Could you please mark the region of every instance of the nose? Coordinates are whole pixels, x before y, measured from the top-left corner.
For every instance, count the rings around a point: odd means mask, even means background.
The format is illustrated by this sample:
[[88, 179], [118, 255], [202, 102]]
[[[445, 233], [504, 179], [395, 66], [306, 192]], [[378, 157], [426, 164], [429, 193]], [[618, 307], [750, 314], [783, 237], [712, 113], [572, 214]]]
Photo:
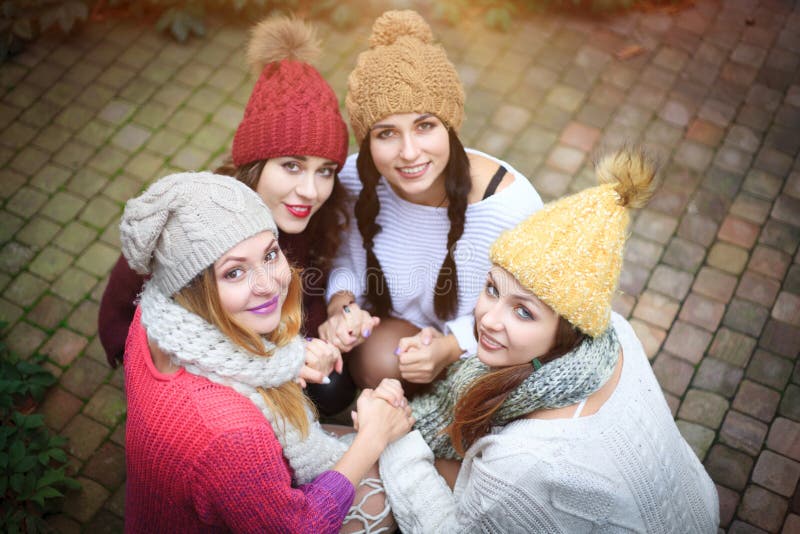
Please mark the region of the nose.
[[276, 283], [274, 275], [269, 267], [263, 265], [259, 265], [248, 273], [248, 285], [254, 294], [271, 294], [277, 291], [278, 284]]
[[401, 157], [406, 161], [412, 161], [416, 160], [420, 152], [420, 150], [416, 140], [412, 134], [408, 133], [403, 135], [401, 151]]
[[317, 199], [318, 193], [316, 182], [315, 178], [312, 173], [305, 173], [301, 178], [296, 188], [296, 192], [301, 198], [313, 201]]
[[498, 301], [497, 301], [486, 304], [485, 312], [480, 319], [480, 324], [484, 329], [492, 331], [499, 331], [502, 327], [502, 304]]

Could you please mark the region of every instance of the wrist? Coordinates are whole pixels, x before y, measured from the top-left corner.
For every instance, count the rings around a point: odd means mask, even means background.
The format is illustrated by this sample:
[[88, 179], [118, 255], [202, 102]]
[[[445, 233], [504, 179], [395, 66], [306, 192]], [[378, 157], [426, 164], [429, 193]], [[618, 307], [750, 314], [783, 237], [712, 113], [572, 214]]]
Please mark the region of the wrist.
[[446, 360], [448, 364], [456, 362], [460, 359], [461, 355], [464, 351], [460, 346], [456, 337], [452, 334], [447, 334], [449, 335], [444, 336], [443, 340], [446, 345]]

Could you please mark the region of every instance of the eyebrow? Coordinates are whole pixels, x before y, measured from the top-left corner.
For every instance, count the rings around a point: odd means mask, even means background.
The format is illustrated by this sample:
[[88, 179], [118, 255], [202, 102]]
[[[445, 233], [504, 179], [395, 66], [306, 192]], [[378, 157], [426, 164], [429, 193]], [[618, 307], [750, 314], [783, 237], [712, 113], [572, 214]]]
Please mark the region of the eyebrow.
[[[529, 302], [541, 311], [545, 309], [542, 302], [537, 298], [531, 294], [515, 292], [509, 292], [508, 295], [513, 298], [524, 301]], [[494, 285], [498, 286], [490, 270], [488, 275]]]
[[[382, 123], [384, 124], [379, 123], [374, 125], [371, 130], [391, 128], [397, 127], [393, 124], [389, 123]], [[435, 116], [433, 114], [427, 113], [421, 115], [413, 121], [414, 125]]]
[[[306, 162], [308, 161], [308, 157], [304, 155], [288, 155], [284, 156], [280, 156], [274, 159], [295, 159]], [[326, 166], [331, 165], [339, 165], [335, 161], [327, 159], [322, 164]]]
[[[233, 262], [237, 263], [242, 262], [246, 262], [248, 258], [235, 256], [228, 257], [224, 257], [224, 260], [218, 265], [215, 266], [215, 269], [220, 269], [229, 263]], [[273, 238], [268, 245], [264, 249], [265, 252], [274, 246], [277, 241]]]

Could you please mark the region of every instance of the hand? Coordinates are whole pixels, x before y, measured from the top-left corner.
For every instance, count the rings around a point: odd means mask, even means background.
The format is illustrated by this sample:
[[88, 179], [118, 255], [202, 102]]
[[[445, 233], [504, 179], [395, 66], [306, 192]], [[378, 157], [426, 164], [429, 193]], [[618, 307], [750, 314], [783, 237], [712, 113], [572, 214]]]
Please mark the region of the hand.
[[336, 346], [317, 338], [307, 338], [306, 349], [305, 355], [306, 355], [305, 365], [322, 372], [324, 376], [328, 376], [334, 370], [341, 374], [343, 367], [341, 352]]
[[343, 304], [336, 304], [342, 300], [334, 298], [329, 306], [329, 317], [318, 329], [320, 338], [334, 345], [342, 352], [348, 352], [362, 343], [370, 336], [373, 330], [380, 322], [380, 318], [371, 316], [368, 312], [362, 309], [355, 302], [350, 302]]
[[408, 403], [401, 384], [399, 380], [387, 378], [384, 378], [374, 390], [373, 395], [377, 398], [382, 399], [397, 408], [404, 408]]
[[359, 435], [366, 437], [368, 442], [375, 444], [382, 450], [387, 445], [410, 431], [415, 421], [411, 413], [410, 406], [394, 407], [381, 398], [377, 397], [373, 389], [364, 389], [357, 401], [357, 412], [351, 412], [355, 427]]
[[425, 327], [417, 335], [400, 339], [396, 353], [398, 357], [400, 374], [403, 379], [415, 383], [429, 383], [436, 379], [445, 367], [457, 360], [462, 352], [457, 341], [453, 335], [444, 336], [441, 332], [431, 327]]

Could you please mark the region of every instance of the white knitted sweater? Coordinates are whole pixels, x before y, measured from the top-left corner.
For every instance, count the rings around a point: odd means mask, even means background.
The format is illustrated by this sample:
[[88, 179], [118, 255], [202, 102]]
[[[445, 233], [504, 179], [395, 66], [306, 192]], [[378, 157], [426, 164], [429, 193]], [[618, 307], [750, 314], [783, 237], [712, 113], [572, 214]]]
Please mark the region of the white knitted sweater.
[[380, 470], [395, 518], [404, 533], [524, 532], [563, 533], [632, 531], [636, 532], [715, 533], [719, 522], [718, 499], [714, 484], [677, 429], [646, 356], [629, 323], [614, 313], [611, 318], [622, 343], [624, 362], [620, 380], [610, 399], [593, 415], [576, 419], [520, 419], [479, 440], [467, 452], [453, 493], [433, 467], [433, 455], [417, 430], [388, 446], [380, 460]]
[[[447, 236], [450, 226], [446, 207], [434, 207], [415, 204], [402, 199], [391, 188], [385, 178], [381, 178], [377, 187], [380, 209], [377, 219], [382, 228], [375, 238], [374, 250], [383, 270], [391, 293], [394, 315], [420, 327], [431, 326], [455, 336], [461, 348], [471, 355], [477, 349], [477, 343], [474, 337], [472, 312], [490, 267], [488, 249], [502, 231], [511, 228], [542, 207], [542, 200], [527, 178], [508, 164], [477, 151], [468, 149], [468, 153], [481, 155], [505, 167], [514, 180], [509, 186], [484, 200], [468, 205], [464, 231], [453, 252], [458, 272], [458, 305], [454, 320], [443, 322], [435, 315], [433, 299], [437, 276], [446, 253]], [[327, 295], [328, 300], [336, 291], [347, 290], [357, 296], [359, 305], [364, 305], [366, 257], [358, 227], [354, 221], [349, 227], [329, 277]], [[354, 203], [362, 187], [356, 168], [356, 154], [349, 157], [339, 177]]]

